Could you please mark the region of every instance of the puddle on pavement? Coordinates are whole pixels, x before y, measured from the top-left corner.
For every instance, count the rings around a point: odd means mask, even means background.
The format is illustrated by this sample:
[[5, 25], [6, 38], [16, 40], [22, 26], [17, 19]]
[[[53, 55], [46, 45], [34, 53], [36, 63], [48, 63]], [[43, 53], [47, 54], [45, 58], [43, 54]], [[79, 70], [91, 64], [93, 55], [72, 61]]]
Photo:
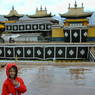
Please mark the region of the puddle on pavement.
[[[47, 95], [48, 94], [48, 91], [53, 87], [59, 85], [59, 86], [61, 85], [68, 86], [72, 85], [70, 86], [78, 86], [95, 87], [95, 67], [66, 67], [50, 66], [43, 65], [41, 66], [37, 66], [28, 68], [22, 67], [19, 71], [19, 76], [20, 76], [24, 79], [26, 86], [27, 84], [28, 91], [25, 95], [38, 95], [38, 92], [42, 93], [43, 92], [47, 93], [47, 94], [44, 95]], [[4, 70], [0, 70], [0, 93], [1, 91], [1, 87], [3, 80], [4, 82], [5, 76], [5, 72]], [[28, 94], [31, 93], [33, 94]]]

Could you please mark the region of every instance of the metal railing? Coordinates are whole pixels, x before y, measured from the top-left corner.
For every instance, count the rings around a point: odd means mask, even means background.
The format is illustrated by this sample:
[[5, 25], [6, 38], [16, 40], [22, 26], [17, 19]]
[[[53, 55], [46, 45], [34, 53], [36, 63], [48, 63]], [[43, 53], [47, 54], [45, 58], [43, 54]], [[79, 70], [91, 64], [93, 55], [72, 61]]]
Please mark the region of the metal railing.
[[93, 48], [91, 48], [89, 52], [89, 58], [90, 62], [95, 62], [95, 49]]

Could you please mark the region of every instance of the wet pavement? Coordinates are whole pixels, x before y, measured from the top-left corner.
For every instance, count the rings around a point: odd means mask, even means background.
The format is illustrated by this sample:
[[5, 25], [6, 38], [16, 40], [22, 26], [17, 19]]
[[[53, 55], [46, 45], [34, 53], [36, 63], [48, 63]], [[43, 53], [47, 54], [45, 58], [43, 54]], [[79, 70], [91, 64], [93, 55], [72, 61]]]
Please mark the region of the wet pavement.
[[[72, 67], [55, 66], [45, 65], [41, 65], [39, 66], [22, 66], [22, 67], [19, 71], [19, 76], [21, 76], [24, 80], [28, 90], [25, 94], [22, 95], [94, 95], [95, 93], [95, 67], [74, 67], [76, 66]], [[0, 94], [1, 92], [1, 87], [3, 80], [4, 82], [5, 77], [5, 73], [4, 69], [1, 69], [0, 72]]]

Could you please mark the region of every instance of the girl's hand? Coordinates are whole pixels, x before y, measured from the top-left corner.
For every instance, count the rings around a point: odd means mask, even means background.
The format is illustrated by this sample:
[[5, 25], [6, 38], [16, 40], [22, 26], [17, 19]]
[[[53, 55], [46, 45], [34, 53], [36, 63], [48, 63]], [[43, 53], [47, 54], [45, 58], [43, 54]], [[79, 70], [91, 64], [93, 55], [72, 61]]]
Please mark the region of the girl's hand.
[[18, 86], [19, 84], [20, 83], [16, 80], [13, 80], [13, 82], [14, 86]]

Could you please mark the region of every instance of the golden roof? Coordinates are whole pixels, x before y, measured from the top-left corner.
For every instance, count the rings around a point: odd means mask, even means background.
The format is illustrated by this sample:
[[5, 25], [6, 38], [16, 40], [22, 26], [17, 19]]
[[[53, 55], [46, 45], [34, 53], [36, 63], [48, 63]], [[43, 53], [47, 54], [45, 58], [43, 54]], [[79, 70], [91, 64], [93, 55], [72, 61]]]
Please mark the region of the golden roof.
[[3, 28], [5, 28], [5, 25], [0, 24], [0, 29]]
[[68, 22], [88, 22], [88, 19], [66, 19], [63, 21]]
[[12, 10], [10, 10], [9, 14], [4, 17], [6, 17], [19, 16], [19, 17], [24, 16], [19, 14], [18, 14], [16, 10], [15, 11], [14, 7], [13, 5]]
[[16, 21], [12, 21], [14, 20], [10, 21], [0, 21], [3, 23], [16, 23]]
[[87, 17], [91, 16], [93, 12], [84, 12], [84, 8], [82, 3], [82, 7], [77, 7], [76, 1], [75, 3], [75, 7], [74, 8], [70, 8], [70, 6], [69, 4], [68, 12], [64, 14], [59, 14], [63, 17], [69, 18], [73, 18], [80, 17], [78, 18], [83, 17]]
[[42, 9], [42, 5], [39, 11], [37, 7], [36, 11], [37, 12], [33, 15], [28, 16], [32, 18], [41, 17], [51, 17], [52, 16], [50, 12], [48, 15], [47, 10], [45, 6], [45, 9]]

